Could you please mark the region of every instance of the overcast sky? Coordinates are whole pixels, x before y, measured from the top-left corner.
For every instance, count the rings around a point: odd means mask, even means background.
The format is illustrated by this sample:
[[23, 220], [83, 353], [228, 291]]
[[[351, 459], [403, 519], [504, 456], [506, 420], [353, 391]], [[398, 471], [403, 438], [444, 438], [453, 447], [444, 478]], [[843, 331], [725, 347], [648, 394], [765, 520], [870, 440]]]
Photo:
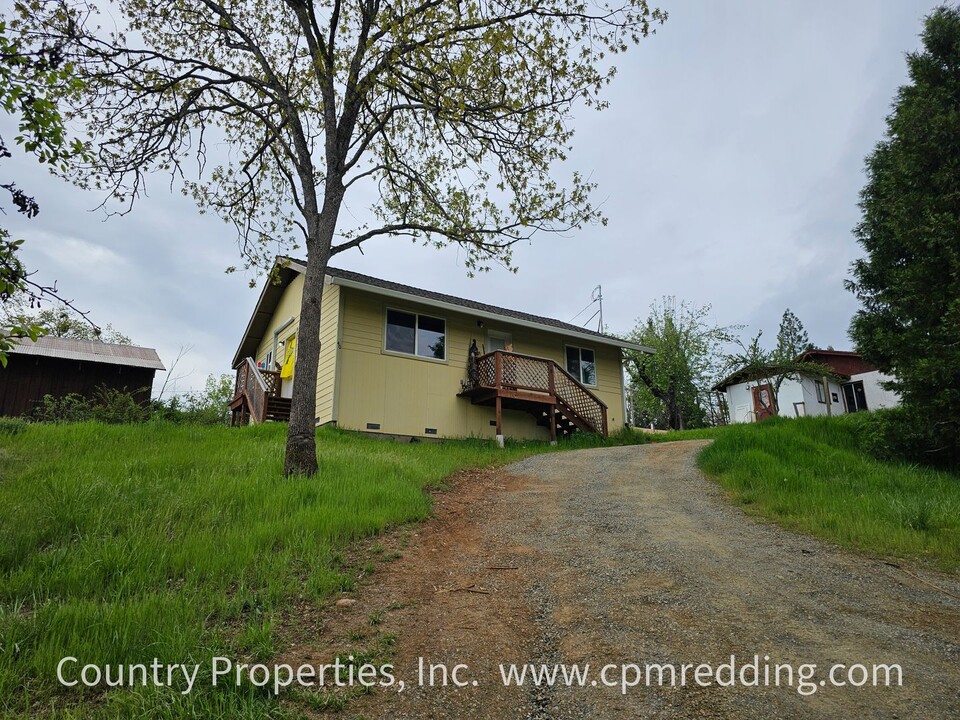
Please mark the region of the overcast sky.
[[[605, 323], [612, 332], [628, 331], [656, 299], [667, 294], [713, 307], [717, 323], [748, 325], [745, 334], [761, 329], [771, 342], [786, 306], [799, 315], [815, 345], [849, 349], [847, 327], [857, 304], [842, 284], [859, 249], [850, 233], [860, 216], [856, 204], [863, 181], [863, 158], [880, 138], [895, 89], [906, 80], [903, 53], [918, 48], [922, 17], [933, 7], [926, 2], [830, 1], [682, 2], [668, 0], [660, 4], [671, 15], [664, 27], [620, 60], [618, 77], [608, 93], [612, 106], [602, 113], [579, 109], [571, 164], [599, 183], [595, 199], [602, 202], [609, 225], [586, 227], [562, 237], [542, 234], [516, 252], [517, 276], [500, 269], [469, 280], [456, 249], [439, 251], [385, 238], [334, 259], [338, 267], [568, 321], [583, 308], [597, 284], [603, 285]], [[100, 199], [48, 176], [28, 159], [3, 161], [3, 179], [12, 178], [41, 202], [41, 215], [30, 222], [10, 213], [3, 222], [27, 242], [23, 256], [43, 281], [53, 281], [100, 325], [110, 323], [142, 345], [156, 347], [168, 368], [181, 347], [191, 348], [180, 363], [178, 391], [201, 386], [207, 374], [227, 371], [259, 292], [248, 288], [249, 275], [223, 273], [239, 261], [234, 230], [218, 220], [200, 215], [192, 203], [170, 192], [165, 178], [154, 178], [149, 195], [127, 216], [107, 219], [95, 209]], [[3, 121], [4, 136], [12, 138], [9, 121]]]

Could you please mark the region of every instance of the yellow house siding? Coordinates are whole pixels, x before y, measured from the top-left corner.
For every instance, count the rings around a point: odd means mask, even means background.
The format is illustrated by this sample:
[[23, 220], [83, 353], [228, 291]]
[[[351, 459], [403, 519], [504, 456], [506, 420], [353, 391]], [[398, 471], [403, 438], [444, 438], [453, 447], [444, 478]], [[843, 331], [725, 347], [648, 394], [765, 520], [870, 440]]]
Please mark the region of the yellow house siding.
[[[324, 288], [321, 310], [321, 350], [319, 362], [316, 395], [317, 408], [316, 412], [317, 424], [325, 424], [333, 419], [336, 366], [340, 287], [328, 283]], [[282, 342], [294, 334], [299, 334], [299, 324], [303, 287], [303, 275], [298, 275], [285, 289], [254, 359], [259, 363], [266, 361], [267, 355], [273, 348], [273, 338], [275, 330], [293, 316], [294, 321], [279, 334], [278, 353], [282, 358], [283, 350]]]
[[334, 420], [334, 403], [336, 379], [336, 368], [338, 353], [338, 336], [340, 305], [340, 286], [325, 283], [321, 306], [321, 322], [320, 335], [321, 347], [318, 371], [316, 399], [316, 418], [318, 424], [325, 424]]
[[[554, 359], [565, 368], [565, 346], [571, 344], [595, 350], [598, 386], [590, 389], [608, 406], [608, 422], [611, 432], [623, 427], [622, 379], [619, 348], [571, 339], [565, 340], [562, 335], [489, 321], [478, 327], [476, 318], [465, 312], [438, 311], [425, 303], [409, 303], [350, 288], [341, 288], [341, 347], [338, 365], [337, 422], [343, 428], [366, 430], [368, 423], [379, 424], [378, 432], [422, 436], [428, 428], [435, 428], [440, 437], [475, 436], [490, 437], [495, 433], [493, 408], [473, 405], [469, 400], [457, 397], [461, 381], [466, 378], [468, 349], [472, 337], [483, 347], [488, 329], [511, 333], [514, 352]], [[387, 353], [384, 348], [385, 318], [387, 307], [443, 318], [446, 322], [446, 361], [437, 361]], [[507, 436], [548, 438], [547, 430], [536, 425], [532, 416], [521, 411], [504, 411], [504, 432]]]
[[[276, 361], [282, 361], [283, 347], [280, 343], [293, 334], [298, 332], [300, 311], [303, 289], [303, 276], [299, 275], [292, 280], [283, 293], [272, 318], [255, 355], [254, 359], [258, 364], [266, 361], [267, 354], [272, 351], [274, 332], [293, 316], [294, 322], [283, 330], [278, 337], [278, 353], [282, 356]], [[276, 368], [267, 368], [271, 370]]]

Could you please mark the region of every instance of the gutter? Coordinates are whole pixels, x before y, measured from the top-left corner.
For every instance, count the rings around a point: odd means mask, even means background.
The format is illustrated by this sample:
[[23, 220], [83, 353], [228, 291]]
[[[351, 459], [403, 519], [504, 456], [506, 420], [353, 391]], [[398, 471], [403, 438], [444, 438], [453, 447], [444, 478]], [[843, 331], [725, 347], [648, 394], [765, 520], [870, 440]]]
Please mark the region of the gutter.
[[[601, 344], [653, 354], [655, 351], [651, 348], [619, 339], [583, 333], [525, 320], [513, 317], [466, 307], [462, 305], [432, 299], [410, 293], [392, 290], [333, 276], [328, 276], [328, 282], [342, 286], [432, 307], [440, 308], [454, 313], [470, 315], [487, 320], [492, 320], [574, 338], [596, 344]], [[302, 268], [298, 263], [290, 263], [290, 267]]]

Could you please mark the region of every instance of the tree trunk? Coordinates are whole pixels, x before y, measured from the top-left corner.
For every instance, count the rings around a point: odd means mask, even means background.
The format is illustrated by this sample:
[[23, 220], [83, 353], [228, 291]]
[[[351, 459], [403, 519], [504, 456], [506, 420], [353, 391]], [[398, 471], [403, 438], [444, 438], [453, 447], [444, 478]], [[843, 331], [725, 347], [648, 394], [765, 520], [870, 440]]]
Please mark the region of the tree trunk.
[[313, 476], [319, 471], [316, 450], [316, 394], [320, 347], [321, 310], [325, 276], [330, 256], [331, 245], [343, 196], [342, 188], [338, 191], [327, 184], [323, 208], [315, 223], [308, 223], [308, 229], [315, 240], [307, 244], [307, 266], [305, 274], [296, 352], [296, 360], [285, 454], [284, 476]]
[[678, 430], [682, 429], [680, 423], [680, 413], [676, 403], [675, 398], [672, 394], [668, 392], [663, 395], [662, 399], [666, 405], [668, 418], [668, 425], [671, 430]]

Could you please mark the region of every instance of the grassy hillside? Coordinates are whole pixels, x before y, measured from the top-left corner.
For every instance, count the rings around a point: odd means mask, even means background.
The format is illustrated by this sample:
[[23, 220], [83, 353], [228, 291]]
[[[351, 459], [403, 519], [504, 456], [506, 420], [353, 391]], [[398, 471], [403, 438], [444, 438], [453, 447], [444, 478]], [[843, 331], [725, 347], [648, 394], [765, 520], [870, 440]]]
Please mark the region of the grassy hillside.
[[876, 461], [861, 448], [861, 418], [852, 415], [833, 418], [806, 418], [737, 425], [698, 434], [717, 438], [699, 457], [701, 469], [715, 478], [748, 510], [770, 518], [788, 527], [816, 535], [842, 545], [880, 555], [918, 558], [947, 570], [960, 569], [960, 476], [905, 465]]
[[[504, 452], [482, 441], [403, 444], [379, 441], [333, 430], [318, 432], [321, 480], [281, 478], [285, 425], [271, 425], [238, 429], [163, 425], [115, 426], [80, 424], [54, 426], [32, 425], [19, 435], [0, 434], [0, 713], [47, 717], [68, 698], [69, 717], [279, 717], [285, 713], [266, 694], [251, 687], [212, 691], [203, 683], [189, 696], [154, 690], [66, 693], [56, 683], [55, 667], [62, 656], [75, 656], [85, 663], [199, 662], [206, 666], [214, 655], [265, 660], [274, 653], [276, 615], [294, 603], [316, 604], [354, 585], [359, 569], [344, 566], [344, 550], [355, 540], [391, 525], [425, 518], [431, 502], [422, 490], [461, 468], [491, 465], [551, 449], [543, 444], [509, 444]], [[579, 444], [597, 444], [597, 440], [585, 437]]]

